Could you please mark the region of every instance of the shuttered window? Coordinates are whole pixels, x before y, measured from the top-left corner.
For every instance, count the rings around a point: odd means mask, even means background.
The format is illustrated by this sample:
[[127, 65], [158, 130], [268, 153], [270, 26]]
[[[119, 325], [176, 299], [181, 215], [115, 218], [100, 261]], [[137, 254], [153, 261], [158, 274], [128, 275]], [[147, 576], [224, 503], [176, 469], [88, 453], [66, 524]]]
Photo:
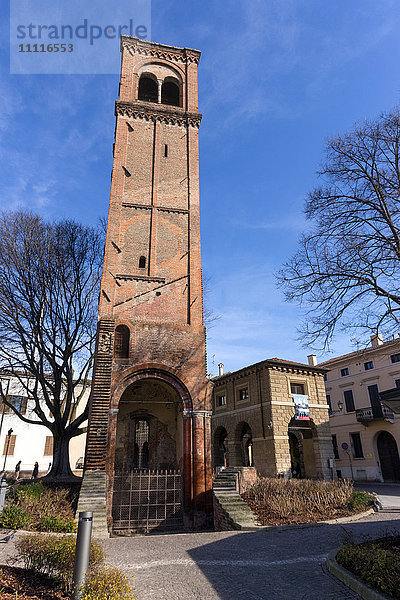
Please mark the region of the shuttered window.
[[355, 410], [355, 406], [354, 401], [353, 394], [352, 390], [347, 390], [345, 391], [344, 392], [344, 397], [346, 409], [346, 412], [354, 412]]
[[[13, 456], [14, 454], [16, 439], [16, 435], [12, 435], [10, 436], [6, 435], [3, 451], [3, 455]], [[7, 450], [7, 445], [8, 447], [8, 453]]]
[[53, 454], [53, 446], [54, 440], [53, 436], [46, 436], [44, 452], [44, 456], [52, 456]]

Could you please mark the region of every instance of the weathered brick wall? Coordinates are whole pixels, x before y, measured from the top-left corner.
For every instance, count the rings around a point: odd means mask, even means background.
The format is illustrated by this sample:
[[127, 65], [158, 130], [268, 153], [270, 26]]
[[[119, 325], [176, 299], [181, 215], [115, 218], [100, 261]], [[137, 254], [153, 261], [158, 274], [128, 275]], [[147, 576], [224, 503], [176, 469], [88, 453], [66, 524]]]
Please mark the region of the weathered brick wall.
[[[122, 36], [122, 67], [119, 99], [116, 103], [116, 131], [108, 224], [99, 312], [99, 320], [126, 325], [130, 330], [129, 358], [116, 359], [108, 354], [108, 378], [96, 379], [99, 383], [92, 404], [92, 411], [107, 438], [107, 451], [102, 438], [101, 452], [89, 451], [92, 467], [101, 468], [107, 462], [109, 506], [111, 501], [118, 405], [124, 390], [136, 380], [135, 373], [150, 373], [179, 388], [180, 400], [185, 406], [184, 431], [185, 507], [212, 513], [211, 496], [210, 392], [206, 374], [205, 330], [203, 324], [200, 244], [198, 138], [201, 116], [198, 112], [197, 81], [198, 51], [153, 44]], [[143, 72], [152, 73], [160, 83], [167, 76], [173, 76], [180, 84], [181, 106], [177, 107], [138, 100], [138, 80]], [[92, 450], [100, 448], [95, 430], [90, 438]], [[138, 266], [141, 255], [146, 259], [145, 267]], [[101, 398], [101, 412], [97, 398]]]

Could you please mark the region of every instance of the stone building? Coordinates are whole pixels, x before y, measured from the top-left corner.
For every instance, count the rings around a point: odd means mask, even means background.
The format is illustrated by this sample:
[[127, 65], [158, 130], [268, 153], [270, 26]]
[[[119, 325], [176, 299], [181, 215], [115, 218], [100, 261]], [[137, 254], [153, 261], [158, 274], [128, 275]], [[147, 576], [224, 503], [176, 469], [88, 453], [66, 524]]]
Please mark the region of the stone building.
[[[328, 411], [324, 386], [324, 376], [326, 369], [315, 366], [315, 358], [313, 354], [309, 359], [309, 364], [302, 364], [275, 358], [262, 361], [239, 370], [214, 377], [212, 431], [214, 468], [222, 466], [253, 466], [261, 475], [290, 477], [291, 476], [328, 479], [331, 475], [329, 459], [333, 457]], [[295, 401], [301, 401], [296, 410]]]
[[400, 462], [399, 455], [400, 433], [400, 415], [394, 413], [380, 399], [380, 393], [395, 388], [400, 388], [400, 338], [394, 338], [384, 342], [381, 335], [373, 335], [371, 339], [371, 345], [363, 349], [333, 358], [319, 365], [329, 370], [325, 383], [327, 398], [330, 405], [330, 423], [337, 470], [339, 476], [360, 480], [385, 481], [400, 481]]
[[85, 470], [79, 508], [83, 509], [96, 502], [97, 534], [112, 529], [133, 531], [174, 526], [202, 527], [212, 520], [211, 471], [211, 390], [206, 375], [205, 337], [202, 314], [202, 285], [200, 251], [198, 135], [201, 117], [198, 111], [197, 72], [200, 51], [157, 44], [122, 35], [121, 45], [122, 61], [119, 94], [115, 109], [116, 123], [111, 193], [98, 323], [98, 335], [85, 459]]

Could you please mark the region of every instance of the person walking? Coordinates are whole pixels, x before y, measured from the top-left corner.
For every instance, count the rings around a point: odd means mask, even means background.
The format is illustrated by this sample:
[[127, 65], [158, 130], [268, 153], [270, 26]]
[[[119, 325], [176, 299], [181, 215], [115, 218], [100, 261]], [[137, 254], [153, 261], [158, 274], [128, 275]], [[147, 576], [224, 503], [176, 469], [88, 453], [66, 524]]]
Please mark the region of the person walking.
[[34, 467], [32, 472], [31, 479], [36, 480], [38, 476], [39, 468], [38, 462], [37, 461], [34, 463]]
[[20, 476], [20, 474], [21, 460], [19, 460], [16, 465], [15, 468], [15, 479], [18, 480]]

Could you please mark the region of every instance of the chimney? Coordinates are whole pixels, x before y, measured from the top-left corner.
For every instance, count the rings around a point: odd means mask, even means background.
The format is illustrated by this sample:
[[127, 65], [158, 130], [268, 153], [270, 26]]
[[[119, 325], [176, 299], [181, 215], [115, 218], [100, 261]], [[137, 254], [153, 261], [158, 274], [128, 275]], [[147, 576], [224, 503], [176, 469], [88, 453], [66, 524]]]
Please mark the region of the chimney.
[[317, 366], [317, 356], [315, 354], [311, 354], [307, 356], [308, 360], [308, 364], [311, 366]]
[[383, 339], [382, 334], [375, 334], [371, 336], [371, 344], [372, 348], [376, 348], [381, 345], [383, 344]]
[[219, 363], [218, 365], [219, 371], [219, 376], [222, 376], [223, 374], [223, 367], [224, 367], [223, 363]]

